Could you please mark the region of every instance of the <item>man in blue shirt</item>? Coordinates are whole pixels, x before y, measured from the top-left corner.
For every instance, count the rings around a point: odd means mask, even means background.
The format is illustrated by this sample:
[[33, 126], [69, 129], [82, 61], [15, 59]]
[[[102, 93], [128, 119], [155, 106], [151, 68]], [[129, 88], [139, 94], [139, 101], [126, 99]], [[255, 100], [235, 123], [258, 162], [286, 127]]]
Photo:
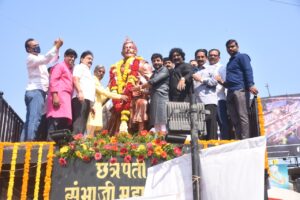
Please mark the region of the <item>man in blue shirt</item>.
[[226, 42], [227, 51], [231, 56], [227, 64], [226, 73], [226, 80], [225, 82], [219, 77], [216, 79], [228, 89], [227, 98], [227, 106], [229, 115], [232, 121], [234, 126], [237, 139], [242, 139], [249, 138], [250, 134], [249, 116], [250, 98], [250, 93], [255, 95], [259, 92], [254, 85], [253, 74], [252, 68], [250, 62], [250, 57], [246, 54], [239, 53], [239, 48], [238, 44], [236, 40], [231, 39]]

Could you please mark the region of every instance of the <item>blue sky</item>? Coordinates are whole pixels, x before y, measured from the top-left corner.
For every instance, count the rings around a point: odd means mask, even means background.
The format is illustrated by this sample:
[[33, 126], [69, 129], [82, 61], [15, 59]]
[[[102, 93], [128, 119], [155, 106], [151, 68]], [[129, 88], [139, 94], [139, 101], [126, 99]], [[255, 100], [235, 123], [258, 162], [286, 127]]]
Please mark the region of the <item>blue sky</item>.
[[[40, 42], [42, 53], [46, 53], [52, 46], [55, 39], [59, 37], [63, 38], [64, 44], [60, 52], [62, 60], [64, 51], [68, 48], [73, 48], [80, 54], [85, 50], [91, 50], [94, 54], [94, 65], [99, 64], [105, 65], [108, 72], [110, 66], [121, 58], [121, 46], [127, 35], [137, 44], [139, 55], [150, 61], [151, 54], [157, 52], [167, 56], [172, 47], [181, 47], [186, 53], [186, 61], [192, 59], [196, 48], [218, 48], [221, 52], [221, 63], [226, 64], [229, 58], [224, 43], [229, 39], [235, 39], [239, 42], [240, 52], [249, 54], [252, 60], [255, 82], [261, 97], [269, 96], [265, 84], [269, 84], [271, 95], [291, 94], [300, 92], [300, 66], [299, 62], [300, 44], [300, 0], [217, 0], [213, 1], [193, 0], [153, 0], [149, 1], [135, 0], [118, 1], [114, 0], [106, 1], [95, 0], [85, 1], [68, 0], [60, 1], [56, 0], [48, 1], [28, 0], [24, 1], [8, 0], [0, 0], [0, 20], [1, 34], [0, 41], [1, 45], [0, 90], [4, 92], [4, 97], [21, 118], [25, 119], [26, 109], [24, 101], [24, 94], [27, 81], [26, 58], [27, 54], [24, 48], [25, 40], [32, 37]], [[108, 79], [107, 72], [102, 82], [106, 86]]]

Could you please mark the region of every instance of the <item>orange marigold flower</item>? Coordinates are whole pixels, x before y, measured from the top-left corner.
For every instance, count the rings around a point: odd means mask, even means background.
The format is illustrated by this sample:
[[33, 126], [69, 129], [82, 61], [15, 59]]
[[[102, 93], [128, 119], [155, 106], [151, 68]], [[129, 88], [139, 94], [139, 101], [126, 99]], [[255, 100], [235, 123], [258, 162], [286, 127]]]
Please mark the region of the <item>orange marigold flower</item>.
[[136, 144], [131, 144], [131, 149], [134, 150], [138, 148], [138, 145]]
[[106, 143], [107, 142], [103, 139], [99, 139], [98, 142], [100, 145], [105, 145]]
[[118, 146], [116, 145], [112, 145], [110, 148], [110, 150], [117, 152], [118, 150]]
[[148, 132], [147, 130], [144, 130], [140, 131], [139, 135], [141, 136], [145, 136], [149, 133]]
[[116, 137], [114, 136], [113, 135], [110, 139], [110, 143], [116, 144], [118, 141]]
[[167, 158], [167, 153], [164, 151], [161, 152], [161, 157], [163, 158]]

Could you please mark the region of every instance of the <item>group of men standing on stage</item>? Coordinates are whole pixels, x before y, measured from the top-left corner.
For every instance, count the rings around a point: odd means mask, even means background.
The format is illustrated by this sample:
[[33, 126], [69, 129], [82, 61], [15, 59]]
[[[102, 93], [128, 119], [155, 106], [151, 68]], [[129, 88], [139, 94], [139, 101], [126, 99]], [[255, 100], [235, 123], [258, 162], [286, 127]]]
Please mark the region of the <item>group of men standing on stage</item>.
[[[94, 59], [92, 51], [86, 51], [81, 54], [79, 65], [74, 65], [78, 54], [72, 49], [66, 49], [64, 56], [64, 61], [53, 66], [48, 73], [47, 64], [58, 61], [58, 51], [63, 44], [61, 39], [55, 40], [54, 45], [47, 54], [41, 56], [39, 43], [30, 37], [25, 43], [25, 48], [28, 53], [27, 64], [29, 81], [25, 95], [25, 101], [27, 109], [25, 126], [21, 137], [21, 141], [30, 141], [38, 139], [38, 129], [42, 115], [46, 112], [48, 136], [54, 131], [62, 129], [71, 129], [73, 134], [86, 133], [93, 136], [95, 131], [101, 130], [105, 126], [111, 135], [120, 132], [134, 132], [152, 128], [153, 131], [167, 133], [167, 113], [166, 106], [168, 101], [181, 102], [189, 102], [192, 90], [196, 97], [196, 102], [205, 104], [205, 109], [211, 111], [206, 120], [207, 134], [203, 139], [218, 139], [218, 123], [221, 139], [241, 139], [248, 138], [250, 134], [249, 119], [249, 107], [250, 93], [256, 95], [258, 92], [254, 85], [252, 69], [249, 56], [245, 54], [239, 53], [239, 47], [236, 40], [228, 40], [226, 44], [227, 50], [231, 57], [226, 67], [220, 64], [220, 51], [216, 49], [198, 49], [195, 53], [196, 66], [185, 62], [185, 54], [181, 48], [172, 48], [167, 59], [158, 53], [154, 53], [151, 57], [152, 66], [145, 60], [137, 55], [137, 48], [134, 42], [127, 37], [122, 47], [122, 59], [110, 67], [109, 74], [110, 78], [108, 88], [103, 87], [100, 82], [106, 72], [104, 66], [96, 65], [93, 77], [90, 70]], [[112, 98], [111, 116], [107, 124], [103, 125], [102, 108], [108, 98]], [[230, 123], [234, 128], [235, 136], [230, 135], [231, 130]]]

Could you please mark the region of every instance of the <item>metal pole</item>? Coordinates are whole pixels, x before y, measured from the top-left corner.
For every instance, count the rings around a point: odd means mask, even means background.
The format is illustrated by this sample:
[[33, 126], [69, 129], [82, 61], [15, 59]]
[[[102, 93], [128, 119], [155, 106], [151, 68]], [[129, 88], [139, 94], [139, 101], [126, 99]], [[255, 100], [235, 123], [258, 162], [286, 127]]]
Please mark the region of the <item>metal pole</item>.
[[200, 178], [200, 159], [199, 154], [198, 135], [198, 129], [197, 110], [197, 106], [196, 104], [194, 92], [192, 90], [190, 98], [190, 110], [191, 130], [191, 153], [192, 169], [192, 173], [193, 193], [193, 199], [196, 200], [200, 200], [201, 198]]
[[266, 82], [265, 87], [266, 87], [268, 92], [268, 96], [271, 97], [270, 91], [269, 88], [269, 84], [267, 83]]

